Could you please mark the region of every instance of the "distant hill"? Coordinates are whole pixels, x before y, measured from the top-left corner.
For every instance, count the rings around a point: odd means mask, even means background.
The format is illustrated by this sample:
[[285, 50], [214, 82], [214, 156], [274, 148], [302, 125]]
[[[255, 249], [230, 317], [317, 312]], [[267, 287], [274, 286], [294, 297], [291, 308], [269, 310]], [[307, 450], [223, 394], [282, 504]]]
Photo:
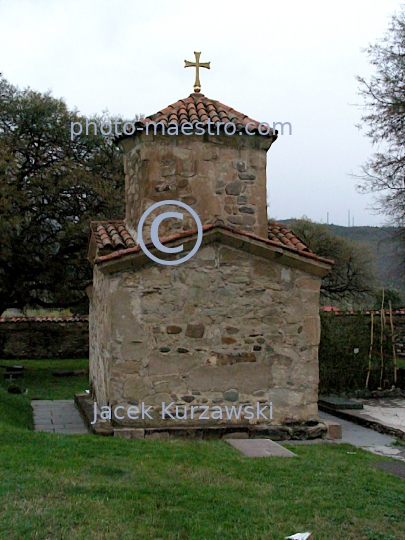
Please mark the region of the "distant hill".
[[[373, 227], [369, 226], [359, 227], [347, 227], [330, 224], [326, 225], [333, 234], [352, 241], [356, 241], [370, 250], [374, 260], [374, 269], [379, 287], [383, 287], [398, 290], [405, 301], [405, 242], [401, 242], [400, 237], [400, 229], [393, 227]], [[294, 230], [294, 219], [287, 220], [277, 220]]]

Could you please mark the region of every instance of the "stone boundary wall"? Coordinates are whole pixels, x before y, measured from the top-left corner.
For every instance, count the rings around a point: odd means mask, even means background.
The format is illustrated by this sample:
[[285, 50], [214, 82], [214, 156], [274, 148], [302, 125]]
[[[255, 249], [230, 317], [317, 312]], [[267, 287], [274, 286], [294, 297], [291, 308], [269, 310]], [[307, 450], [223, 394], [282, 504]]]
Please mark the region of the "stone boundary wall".
[[89, 353], [89, 325], [87, 316], [80, 316], [76, 317], [0, 317], [0, 359], [44, 359], [67, 358], [87, 358]]

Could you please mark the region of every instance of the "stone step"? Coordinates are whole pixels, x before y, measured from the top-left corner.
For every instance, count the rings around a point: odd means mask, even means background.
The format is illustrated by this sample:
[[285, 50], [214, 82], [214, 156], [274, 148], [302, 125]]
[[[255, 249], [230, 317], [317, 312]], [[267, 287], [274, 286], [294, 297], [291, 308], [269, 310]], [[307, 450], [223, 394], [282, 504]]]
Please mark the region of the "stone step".
[[330, 420], [323, 420], [323, 421], [327, 427], [327, 433], [326, 438], [330, 440], [335, 440], [342, 439], [342, 428], [341, 424], [338, 423]]
[[363, 404], [352, 400], [347, 398], [339, 397], [324, 396], [320, 396], [318, 401], [318, 405], [326, 407], [337, 410], [356, 409], [363, 409]]

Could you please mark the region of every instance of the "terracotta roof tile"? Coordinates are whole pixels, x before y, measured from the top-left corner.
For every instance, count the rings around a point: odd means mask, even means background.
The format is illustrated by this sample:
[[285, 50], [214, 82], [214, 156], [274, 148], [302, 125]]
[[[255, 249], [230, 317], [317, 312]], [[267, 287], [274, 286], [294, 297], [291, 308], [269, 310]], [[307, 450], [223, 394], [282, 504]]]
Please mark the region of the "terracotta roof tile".
[[278, 241], [284, 245], [295, 249], [299, 251], [309, 253], [313, 253], [311, 249], [304, 244], [292, 231], [286, 228], [281, 224], [274, 223], [269, 226], [268, 235], [270, 240]]
[[125, 227], [122, 219], [118, 221], [110, 222], [107, 221], [91, 222], [91, 229], [97, 244], [97, 247], [101, 250], [108, 250], [108, 251], [125, 249], [135, 247], [136, 244], [130, 234]]
[[[135, 253], [140, 251], [140, 247], [133, 239], [125, 227], [123, 221], [116, 221], [112, 222], [102, 221], [91, 223], [91, 229], [98, 248], [98, 253], [95, 260], [107, 260], [106, 257], [122, 256], [128, 253]], [[291, 231], [287, 229], [282, 225], [276, 223], [269, 226], [269, 232], [268, 239], [262, 238], [252, 233], [242, 231], [221, 225], [208, 224], [203, 226], [204, 232], [212, 229], [218, 227], [246, 237], [261, 241], [267, 244], [284, 248], [311, 259], [334, 264], [333, 261], [317, 256]], [[160, 238], [162, 244], [194, 235], [197, 231], [193, 230], [186, 232], [178, 233], [168, 237]], [[146, 244], [149, 247], [153, 244]]]
[[[336, 308], [328, 309], [326, 308], [330, 308], [333, 306], [322, 306], [320, 309], [327, 312], [332, 312], [336, 315], [342, 316], [349, 315], [369, 315], [373, 314], [379, 316], [382, 310], [369, 309], [363, 310], [358, 310], [356, 311], [352, 309], [347, 309], [345, 310]], [[392, 312], [393, 315], [405, 315], [405, 307], [400, 309], [393, 309]], [[384, 312], [386, 316], [389, 317], [390, 313], [389, 309], [385, 309]]]
[[[181, 125], [187, 122], [193, 124], [200, 122], [206, 124], [210, 120], [216, 123], [221, 122], [226, 123], [231, 122], [235, 123], [238, 132], [243, 131], [246, 125], [250, 122], [249, 130], [265, 137], [276, 137], [277, 131], [274, 135], [272, 129], [268, 135], [261, 135], [258, 131], [259, 122], [252, 119], [246, 115], [235, 110], [234, 109], [215, 100], [210, 99], [199, 93], [193, 93], [190, 96], [164, 108], [158, 112], [140, 120], [135, 126], [139, 129], [143, 129], [148, 122], [162, 122], [167, 127], [168, 123], [173, 123]], [[127, 137], [124, 133], [116, 139], [119, 140]]]

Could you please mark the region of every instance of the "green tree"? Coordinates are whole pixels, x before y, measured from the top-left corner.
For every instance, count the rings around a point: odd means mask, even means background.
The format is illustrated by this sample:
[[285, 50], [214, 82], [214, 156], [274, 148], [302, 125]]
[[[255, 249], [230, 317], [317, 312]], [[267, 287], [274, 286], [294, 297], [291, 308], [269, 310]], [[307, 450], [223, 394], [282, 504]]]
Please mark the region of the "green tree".
[[368, 251], [359, 244], [337, 236], [330, 232], [326, 225], [315, 223], [308, 219], [291, 220], [289, 224], [294, 232], [316, 255], [333, 260], [335, 264], [330, 273], [323, 278], [321, 288], [321, 299], [358, 301], [368, 296], [373, 290], [374, 277], [371, 263], [372, 257]]
[[[7, 308], [23, 309], [29, 306], [56, 308], [71, 308], [76, 312], [85, 312], [88, 307], [84, 288], [92, 280], [91, 271], [86, 256], [90, 219], [122, 218], [124, 211], [124, 177], [120, 152], [109, 137], [91, 134], [71, 138], [70, 128], [71, 122], [84, 122], [77, 112], [68, 110], [64, 101], [29, 89], [21, 90], [0, 77], [0, 314]], [[99, 123], [100, 117], [91, 119]]]
[[[392, 289], [384, 289], [384, 309], [389, 309], [389, 301], [393, 309], [398, 309], [403, 307], [403, 301], [401, 296], [396, 290]], [[379, 289], [375, 291], [373, 296], [375, 300], [373, 308], [377, 310], [381, 309], [382, 302], [383, 290]]]

